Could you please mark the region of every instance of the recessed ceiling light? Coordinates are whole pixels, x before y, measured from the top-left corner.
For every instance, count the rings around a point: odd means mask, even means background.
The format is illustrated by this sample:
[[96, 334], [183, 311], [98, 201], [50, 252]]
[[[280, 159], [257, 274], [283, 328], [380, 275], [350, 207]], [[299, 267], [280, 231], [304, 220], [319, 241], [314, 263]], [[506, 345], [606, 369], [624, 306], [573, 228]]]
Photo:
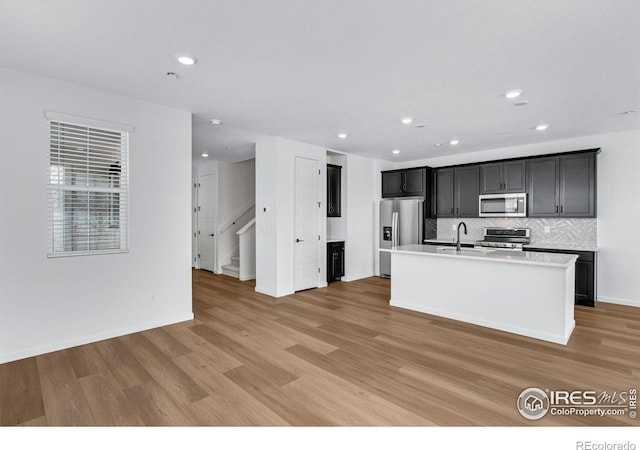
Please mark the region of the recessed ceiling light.
[[177, 74], [174, 72], [166, 72], [166, 75], [168, 78], [177, 79]]
[[435, 145], [435, 147], [441, 147], [442, 145], [442, 143], [437, 143], [433, 145]]
[[416, 124], [415, 127], [418, 128], [422, 128], [426, 127], [426, 124], [422, 123], [418, 124]]
[[454, 139], [449, 142], [451, 146], [452, 145], [457, 145], [459, 144], [459, 140], [455, 139]]
[[222, 124], [222, 121], [219, 119], [211, 119], [210, 122], [212, 125], [217, 126]]
[[636, 110], [630, 110], [615, 114], [618, 115], [629, 115], [636, 114], [639, 112]]
[[412, 123], [413, 122], [413, 118], [410, 117], [406, 117], [401, 119], [402, 124], [408, 125]]
[[508, 99], [514, 99], [519, 97], [523, 92], [524, 91], [517, 89], [513, 89], [515, 90], [509, 90], [504, 93], [504, 96]]
[[349, 136], [345, 133], [340, 133], [336, 136], [341, 139], [345, 139]]
[[534, 128], [538, 131], [543, 131], [547, 129], [548, 129], [549, 125], [550, 124], [541, 124], [539, 125]]
[[180, 54], [176, 55], [176, 58], [181, 64], [186, 65], [193, 65], [197, 62], [197, 58], [193, 56], [185, 54]]
[[393, 149], [392, 152], [394, 154], [399, 154], [400, 152], [400, 150], [398, 149]]
[[226, 146], [225, 148], [226, 150], [230, 150], [234, 147], [230, 146]]
[[205, 158], [207, 158], [209, 155], [206, 153], [202, 153], [202, 155], [201, 156]]

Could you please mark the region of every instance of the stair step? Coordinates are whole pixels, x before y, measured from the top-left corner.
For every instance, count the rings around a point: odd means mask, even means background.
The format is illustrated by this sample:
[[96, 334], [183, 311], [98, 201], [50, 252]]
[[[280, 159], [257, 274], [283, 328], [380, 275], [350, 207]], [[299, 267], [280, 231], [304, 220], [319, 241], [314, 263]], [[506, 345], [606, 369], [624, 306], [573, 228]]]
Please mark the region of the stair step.
[[223, 265], [221, 266], [222, 272], [222, 274], [236, 278], [239, 278], [239, 266], [238, 266], [231, 264], [226, 264], [228, 265]]
[[240, 261], [240, 257], [238, 256], [232, 256], [231, 259], [232, 265], [239, 266]]

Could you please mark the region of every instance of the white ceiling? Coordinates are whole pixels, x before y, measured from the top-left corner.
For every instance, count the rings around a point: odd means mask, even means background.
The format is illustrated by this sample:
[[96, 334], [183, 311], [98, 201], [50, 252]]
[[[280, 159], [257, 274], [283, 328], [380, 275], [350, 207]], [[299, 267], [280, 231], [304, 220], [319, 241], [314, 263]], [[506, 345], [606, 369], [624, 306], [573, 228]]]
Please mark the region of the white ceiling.
[[[233, 0], [0, 0], [0, 65], [65, 80], [194, 112], [194, 158], [207, 151], [215, 159], [234, 161], [252, 157], [256, 140], [271, 134], [370, 157], [401, 161], [640, 128], [640, 114], [618, 115], [623, 111], [640, 110], [640, 0], [629, 0]], [[528, 106], [513, 106], [502, 95], [505, 90], [521, 88]], [[190, 67], [179, 65], [173, 56], [181, 51], [197, 56], [199, 63]], [[426, 127], [404, 126], [399, 120], [408, 115]], [[457, 147], [433, 145], [454, 138], [461, 140]], [[550, 123], [550, 129], [540, 133], [531, 129], [539, 123]], [[208, 121], [214, 117], [224, 122], [215, 128]], [[164, 76], [169, 70], [178, 73], [177, 80]], [[343, 131], [350, 135], [345, 141], [336, 137]], [[391, 153], [393, 147], [402, 150], [398, 156]]]

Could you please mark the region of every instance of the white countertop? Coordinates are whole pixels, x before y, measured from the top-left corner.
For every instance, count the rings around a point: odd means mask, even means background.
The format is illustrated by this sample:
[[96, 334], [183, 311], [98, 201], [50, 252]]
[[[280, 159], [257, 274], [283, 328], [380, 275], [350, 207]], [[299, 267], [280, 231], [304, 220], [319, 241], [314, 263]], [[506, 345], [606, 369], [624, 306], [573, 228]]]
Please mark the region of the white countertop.
[[581, 245], [573, 243], [568, 245], [560, 244], [537, 244], [533, 243], [531, 244], [526, 244], [525, 247], [533, 248], [552, 249], [558, 250], [577, 251], [587, 251], [596, 252], [598, 251], [597, 247], [586, 245]]
[[[584, 245], [573, 243], [568, 244], [556, 243], [551, 244], [539, 243], [532, 243], [524, 245], [526, 246], [524, 247], [561, 250], [574, 251], [587, 251], [596, 252], [598, 251], [597, 247], [589, 245]], [[426, 239], [422, 242], [426, 244], [435, 245], [447, 245], [456, 244], [453, 241], [440, 239]], [[470, 240], [461, 240], [461, 244], [475, 245], [476, 241]]]
[[344, 242], [345, 240], [346, 239], [334, 238], [327, 238], [326, 242], [329, 243], [340, 242]]
[[[456, 242], [451, 240], [433, 239], [425, 239], [423, 242], [427, 244], [435, 245], [447, 245], [456, 244]], [[475, 245], [476, 241], [474, 240], [461, 240], [461, 244], [474, 245]]]
[[521, 264], [562, 267], [568, 267], [576, 261], [577, 256], [573, 255], [553, 253], [518, 251], [504, 251], [498, 250], [480, 251], [468, 248], [462, 248], [459, 252], [453, 247], [440, 248], [433, 245], [411, 244], [409, 245], [403, 245], [390, 249], [380, 249], [379, 251], [383, 252], [413, 254], [435, 257], [455, 258], [472, 259], [480, 261], [507, 262]]

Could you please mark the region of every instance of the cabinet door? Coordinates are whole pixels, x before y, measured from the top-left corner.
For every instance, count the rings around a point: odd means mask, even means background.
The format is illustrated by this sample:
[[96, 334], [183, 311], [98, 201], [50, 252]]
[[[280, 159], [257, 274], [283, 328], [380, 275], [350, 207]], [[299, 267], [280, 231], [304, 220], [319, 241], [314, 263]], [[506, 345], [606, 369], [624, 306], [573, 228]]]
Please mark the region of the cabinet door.
[[535, 159], [527, 161], [528, 197], [528, 217], [553, 217], [559, 215], [558, 192], [558, 170], [559, 162], [557, 157], [551, 158]]
[[526, 191], [526, 178], [525, 161], [512, 161], [503, 163], [502, 176], [503, 187], [502, 185], [503, 192], [512, 193], [521, 193]]
[[437, 217], [454, 217], [454, 171], [451, 167], [447, 169], [438, 169], [435, 173], [435, 188], [436, 192], [435, 196], [436, 202], [435, 209]]
[[345, 254], [344, 243], [341, 243], [338, 250], [338, 256], [337, 260], [338, 264], [337, 270], [335, 275], [338, 277], [343, 277], [345, 274]]
[[409, 170], [404, 170], [402, 173], [403, 178], [403, 182], [402, 186], [404, 195], [409, 196], [424, 196], [425, 180], [425, 169], [411, 169]]
[[396, 197], [404, 195], [402, 188], [403, 184], [403, 179], [401, 171], [389, 171], [387, 172], [382, 172], [382, 197], [385, 198], [392, 197]]
[[341, 166], [331, 165], [327, 165], [327, 217], [341, 217]]
[[480, 167], [480, 193], [483, 194], [502, 193], [503, 189], [503, 183], [502, 179], [503, 163], [494, 163], [492, 164], [482, 164]]
[[455, 180], [455, 213], [456, 217], [479, 217], [479, 166], [465, 166], [455, 168], [454, 176]]
[[575, 303], [579, 305], [588, 306], [595, 306], [594, 277], [594, 262], [586, 262], [578, 260], [575, 264]]
[[591, 154], [585, 155], [579, 154], [560, 157], [559, 194], [560, 216], [569, 217], [595, 217], [595, 155]]

